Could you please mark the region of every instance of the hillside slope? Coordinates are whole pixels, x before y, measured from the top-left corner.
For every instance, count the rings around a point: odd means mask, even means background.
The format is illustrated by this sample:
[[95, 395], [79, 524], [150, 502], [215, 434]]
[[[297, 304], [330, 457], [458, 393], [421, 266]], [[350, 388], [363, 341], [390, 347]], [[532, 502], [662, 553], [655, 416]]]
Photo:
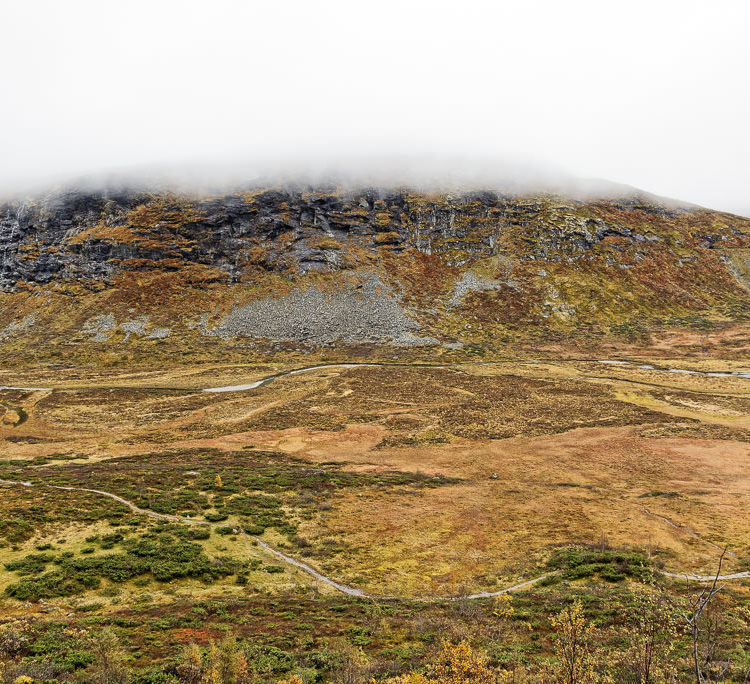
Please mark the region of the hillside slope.
[[0, 206], [0, 340], [5, 353], [55, 357], [82, 352], [200, 354], [209, 346], [216, 354], [236, 350], [387, 347], [404, 350], [496, 349], [502, 345], [580, 337], [589, 341], [606, 338], [645, 339], [650, 331], [677, 328], [713, 329], [744, 325], [750, 311], [750, 219], [692, 206], [676, 206], [645, 195], [585, 201], [550, 195], [516, 196], [484, 191], [453, 194], [367, 188], [295, 187], [291, 185], [209, 197], [129, 190], [68, 191]]

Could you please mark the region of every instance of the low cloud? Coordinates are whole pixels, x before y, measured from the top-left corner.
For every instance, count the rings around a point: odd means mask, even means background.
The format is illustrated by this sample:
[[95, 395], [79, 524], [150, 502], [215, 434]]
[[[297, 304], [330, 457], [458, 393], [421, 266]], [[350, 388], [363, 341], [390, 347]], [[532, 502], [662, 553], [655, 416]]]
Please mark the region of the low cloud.
[[124, 6], [81, 0], [4, 3], [0, 19], [8, 29], [0, 46], [0, 58], [5, 66], [0, 77], [0, 187], [7, 192], [42, 186], [85, 175], [173, 176], [198, 185], [226, 183], [239, 176], [341, 173], [440, 183], [498, 178], [543, 183], [556, 178], [602, 178], [716, 208], [747, 210], [750, 175], [750, 92], [745, 85], [750, 46], [743, 32], [750, 19], [750, 4], [742, 0], [713, 4], [668, 0], [658, 3], [635, 0], [626, 7], [590, 0], [493, 3], [471, 0], [458, 9], [455, 3], [385, 0], [376, 7], [335, 0], [253, 3], [187, 0], [179, 5], [136, 0]]

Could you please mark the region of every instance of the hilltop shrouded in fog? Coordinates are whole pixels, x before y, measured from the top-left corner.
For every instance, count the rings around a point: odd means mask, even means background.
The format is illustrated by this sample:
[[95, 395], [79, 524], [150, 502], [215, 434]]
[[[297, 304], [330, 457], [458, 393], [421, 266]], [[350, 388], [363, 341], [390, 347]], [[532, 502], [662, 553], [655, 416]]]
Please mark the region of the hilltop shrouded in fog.
[[[559, 168], [576, 177], [604, 178], [721, 210], [748, 211], [750, 90], [744, 87], [750, 48], [744, 34], [750, 15], [747, 3], [631, 2], [626, 9], [586, 0], [569, 3], [472, 2], [460, 12], [449, 2], [379, 3], [377, 10], [337, 0], [303, 3], [182, 2], [180, 8], [138, 0], [103, 11], [99, 3], [83, 0], [65, 2], [4, 3], [0, 20], [11, 29], [1, 43], [2, 77], [0, 194], [72, 177], [130, 168], [242, 165], [257, 159], [276, 163], [295, 159], [319, 169], [340, 158], [503, 159]], [[419, 174], [432, 174], [429, 162]]]
[[748, 267], [750, 220], [656, 197], [623, 186], [571, 182], [550, 176], [532, 192], [528, 176], [499, 181], [485, 175], [486, 186], [458, 173], [442, 183], [428, 177], [401, 176], [415, 185], [376, 185], [378, 174], [335, 182], [328, 170], [314, 174], [272, 183], [270, 178], [243, 181], [221, 179], [229, 191], [164, 176], [152, 185], [129, 178], [98, 179], [4, 204], [0, 209], [0, 310], [8, 321], [0, 331], [6, 350], [33, 348], [38, 353], [53, 353], [60, 344], [101, 353], [130, 348], [155, 351], [210, 348], [218, 355], [238, 344], [264, 350], [279, 344], [303, 350], [365, 346], [459, 350], [474, 344], [495, 352], [508, 344], [542, 343], [561, 335], [588, 340], [649, 335], [650, 331], [698, 322], [726, 327], [742, 321], [750, 309]]
[[485, 190], [507, 196], [518, 196], [547, 194], [583, 201], [635, 197], [648, 198], [663, 205], [688, 207], [694, 205], [685, 198], [673, 199], [658, 197], [638, 188], [602, 179], [577, 177], [551, 165], [534, 164], [514, 159], [441, 155], [435, 154], [418, 156], [376, 155], [365, 157], [346, 155], [321, 157], [315, 160], [279, 154], [275, 157], [241, 161], [134, 167], [60, 178], [55, 181], [40, 182], [0, 194], [7, 200], [24, 200], [65, 193], [117, 194], [122, 192], [187, 194], [196, 197], [207, 197], [272, 187], [301, 190], [326, 188], [353, 191], [369, 188], [394, 191], [400, 190], [427, 193], [462, 194]]

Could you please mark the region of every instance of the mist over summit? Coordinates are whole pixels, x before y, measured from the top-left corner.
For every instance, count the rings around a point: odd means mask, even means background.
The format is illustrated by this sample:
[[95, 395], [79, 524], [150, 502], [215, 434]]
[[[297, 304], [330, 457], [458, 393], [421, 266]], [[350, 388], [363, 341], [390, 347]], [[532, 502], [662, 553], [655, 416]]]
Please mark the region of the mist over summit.
[[749, 309], [748, 275], [750, 220], [601, 181], [584, 181], [540, 169], [452, 162], [359, 164], [349, 160], [316, 168], [290, 165], [254, 176], [247, 167], [164, 170], [91, 177], [1, 205], [0, 221], [0, 303], [8, 321], [0, 332], [8, 350], [29, 343], [50, 353], [61, 346], [107, 354], [131, 348], [143, 353], [184, 348], [197, 353], [207, 342], [218, 355], [239, 347], [261, 350], [283, 345], [291, 349], [339, 348], [347, 354], [359, 345], [456, 351], [474, 346], [497, 352], [505, 345], [540, 344], [561, 334], [597, 340], [682, 325], [694, 316], [725, 326], [741, 321]]
[[316, 157], [299, 155], [295, 156], [280, 152], [276, 155], [247, 160], [209, 161], [188, 160], [181, 163], [125, 167], [96, 171], [76, 176], [65, 176], [16, 187], [10, 185], [0, 190], [0, 198], [19, 200], [70, 193], [166, 192], [187, 194], [197, 198], [274, 187], [293, 189], [327, 188], [353, 192], [365, 188], [461, 194], [485, 190], [503, 195], [514, 196], [547, 194], [582, 201], [634, 197], [648, 198], [660, 204], [687, 207], [694, 205], [688, 198], [673, 199], [658, 196], [636, 187], [602, 178], [579, 177], [560, 167], [513, 158], [438, 154], [406, 155], [387, 154], [362, 156], [322, 154]]

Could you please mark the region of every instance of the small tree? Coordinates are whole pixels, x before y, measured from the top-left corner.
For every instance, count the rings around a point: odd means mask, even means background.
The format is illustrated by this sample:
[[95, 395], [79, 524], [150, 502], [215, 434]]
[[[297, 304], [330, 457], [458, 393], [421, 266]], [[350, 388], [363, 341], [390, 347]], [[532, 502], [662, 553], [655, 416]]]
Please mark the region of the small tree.
[[238, 655], [236, 662], [236, 678], [238, 683], [241, 684], [250, 681], [250, 671], [247, 659], [244, 653], [240, 652]]
[[555, 681], [565, 684], [590, 684], [609, 680], [607, 675], [600, 675], [597, 671], [597, 663], [594, 653], [593, 639], [594, 627], [586, 621], [581, 603], [578, 601], [567, 607], [559, 614], [551, 619], [552, 626], [555, 631], [554, 639], [556, 643], [557, 663], [553, 669]]
[[440, 654], [428, 680], [445, 684], [494, 684], [496, 678], [494, 673], [487, 665], [486, 658], [482, 652], [473, 650], [467, 641], [462, 641], [456, 645], [443, 640]]
[[676, 616], [665, 597], [657, 592], [653, 586], [636, 586], [633, 590], [635, 594], [635, 604], [632, 614], [632, 622], [629, 630], [630, 647], [626, 655], [625, 669], [634, 674], [640, 684], [652, 684], [656, 682], [671, 681], [677, 672], [672, 660], [672, 656], [678, 635]]
[[231, 636], [227, 636], [220, 643], [210, 642], [205, 664], [202, 681], [206, 684], [244, 684], [248, 679], [249, 675], [247, 661], [244, 655], [239, 648], [235, 639]]
[[366, 655], [362, 649], [351, 645], [347, 642], [343, 642], [340, 650], [341, 662], [333, 674], [332, 680], [337, 684], [358, 684], [361, 682], [369, 681], [370, 668], [370, 664]]
[[509, 622], [513, 617], [515, 610], [512, 604], [512, 597], [508, 593], [498, 595], [494, 600], [492, 614], [495, 619], [494, 626], [494, 638], [499, 640], [503, 636]]
[[712, 581], [690, 599], [687, 610], [681, 613], [691, 638], [691, 656], [693, 671], [697, 684], [721, 680], [729, 666], [728, 662], [721, 665], [716, 662], [720, 617], [711, 612], [712, 600], [724, 587], [718, 585], [723, 560], [727, 551], [726, 547], [720, 556], [716, 572]]
[[220, 474], [217, 474], [215, 479], [214, 486], [217, 489], [221, 489], [223, 485], [222, 479]]
[[116, 635], [112, 630], [105, 629], [90, 638], [88, 645], [90, 651], [94, 658], [94, 662], [86, 671], [86, 681], [92, 684], [125, 684], [130, 681], [130, 671], [126, 663], [127, 656], [122, 648]]
[[429, 680], [422, 674], [413, 672], [386, 680], [388, 684], [429, 684]]
[[176, 670], [181, 681], [187, 684], [200, 684], [203, 672], [203, 665], [201, 653], [199, 647], [194, 642], [184, 647], [182, 654], [182, 662], [177, 666]]
[[219, 649], [215, 642], [211, 640], [201, 681], [201, 684], [222, 684], [223, 679], [221, 669], [220, 654]]

